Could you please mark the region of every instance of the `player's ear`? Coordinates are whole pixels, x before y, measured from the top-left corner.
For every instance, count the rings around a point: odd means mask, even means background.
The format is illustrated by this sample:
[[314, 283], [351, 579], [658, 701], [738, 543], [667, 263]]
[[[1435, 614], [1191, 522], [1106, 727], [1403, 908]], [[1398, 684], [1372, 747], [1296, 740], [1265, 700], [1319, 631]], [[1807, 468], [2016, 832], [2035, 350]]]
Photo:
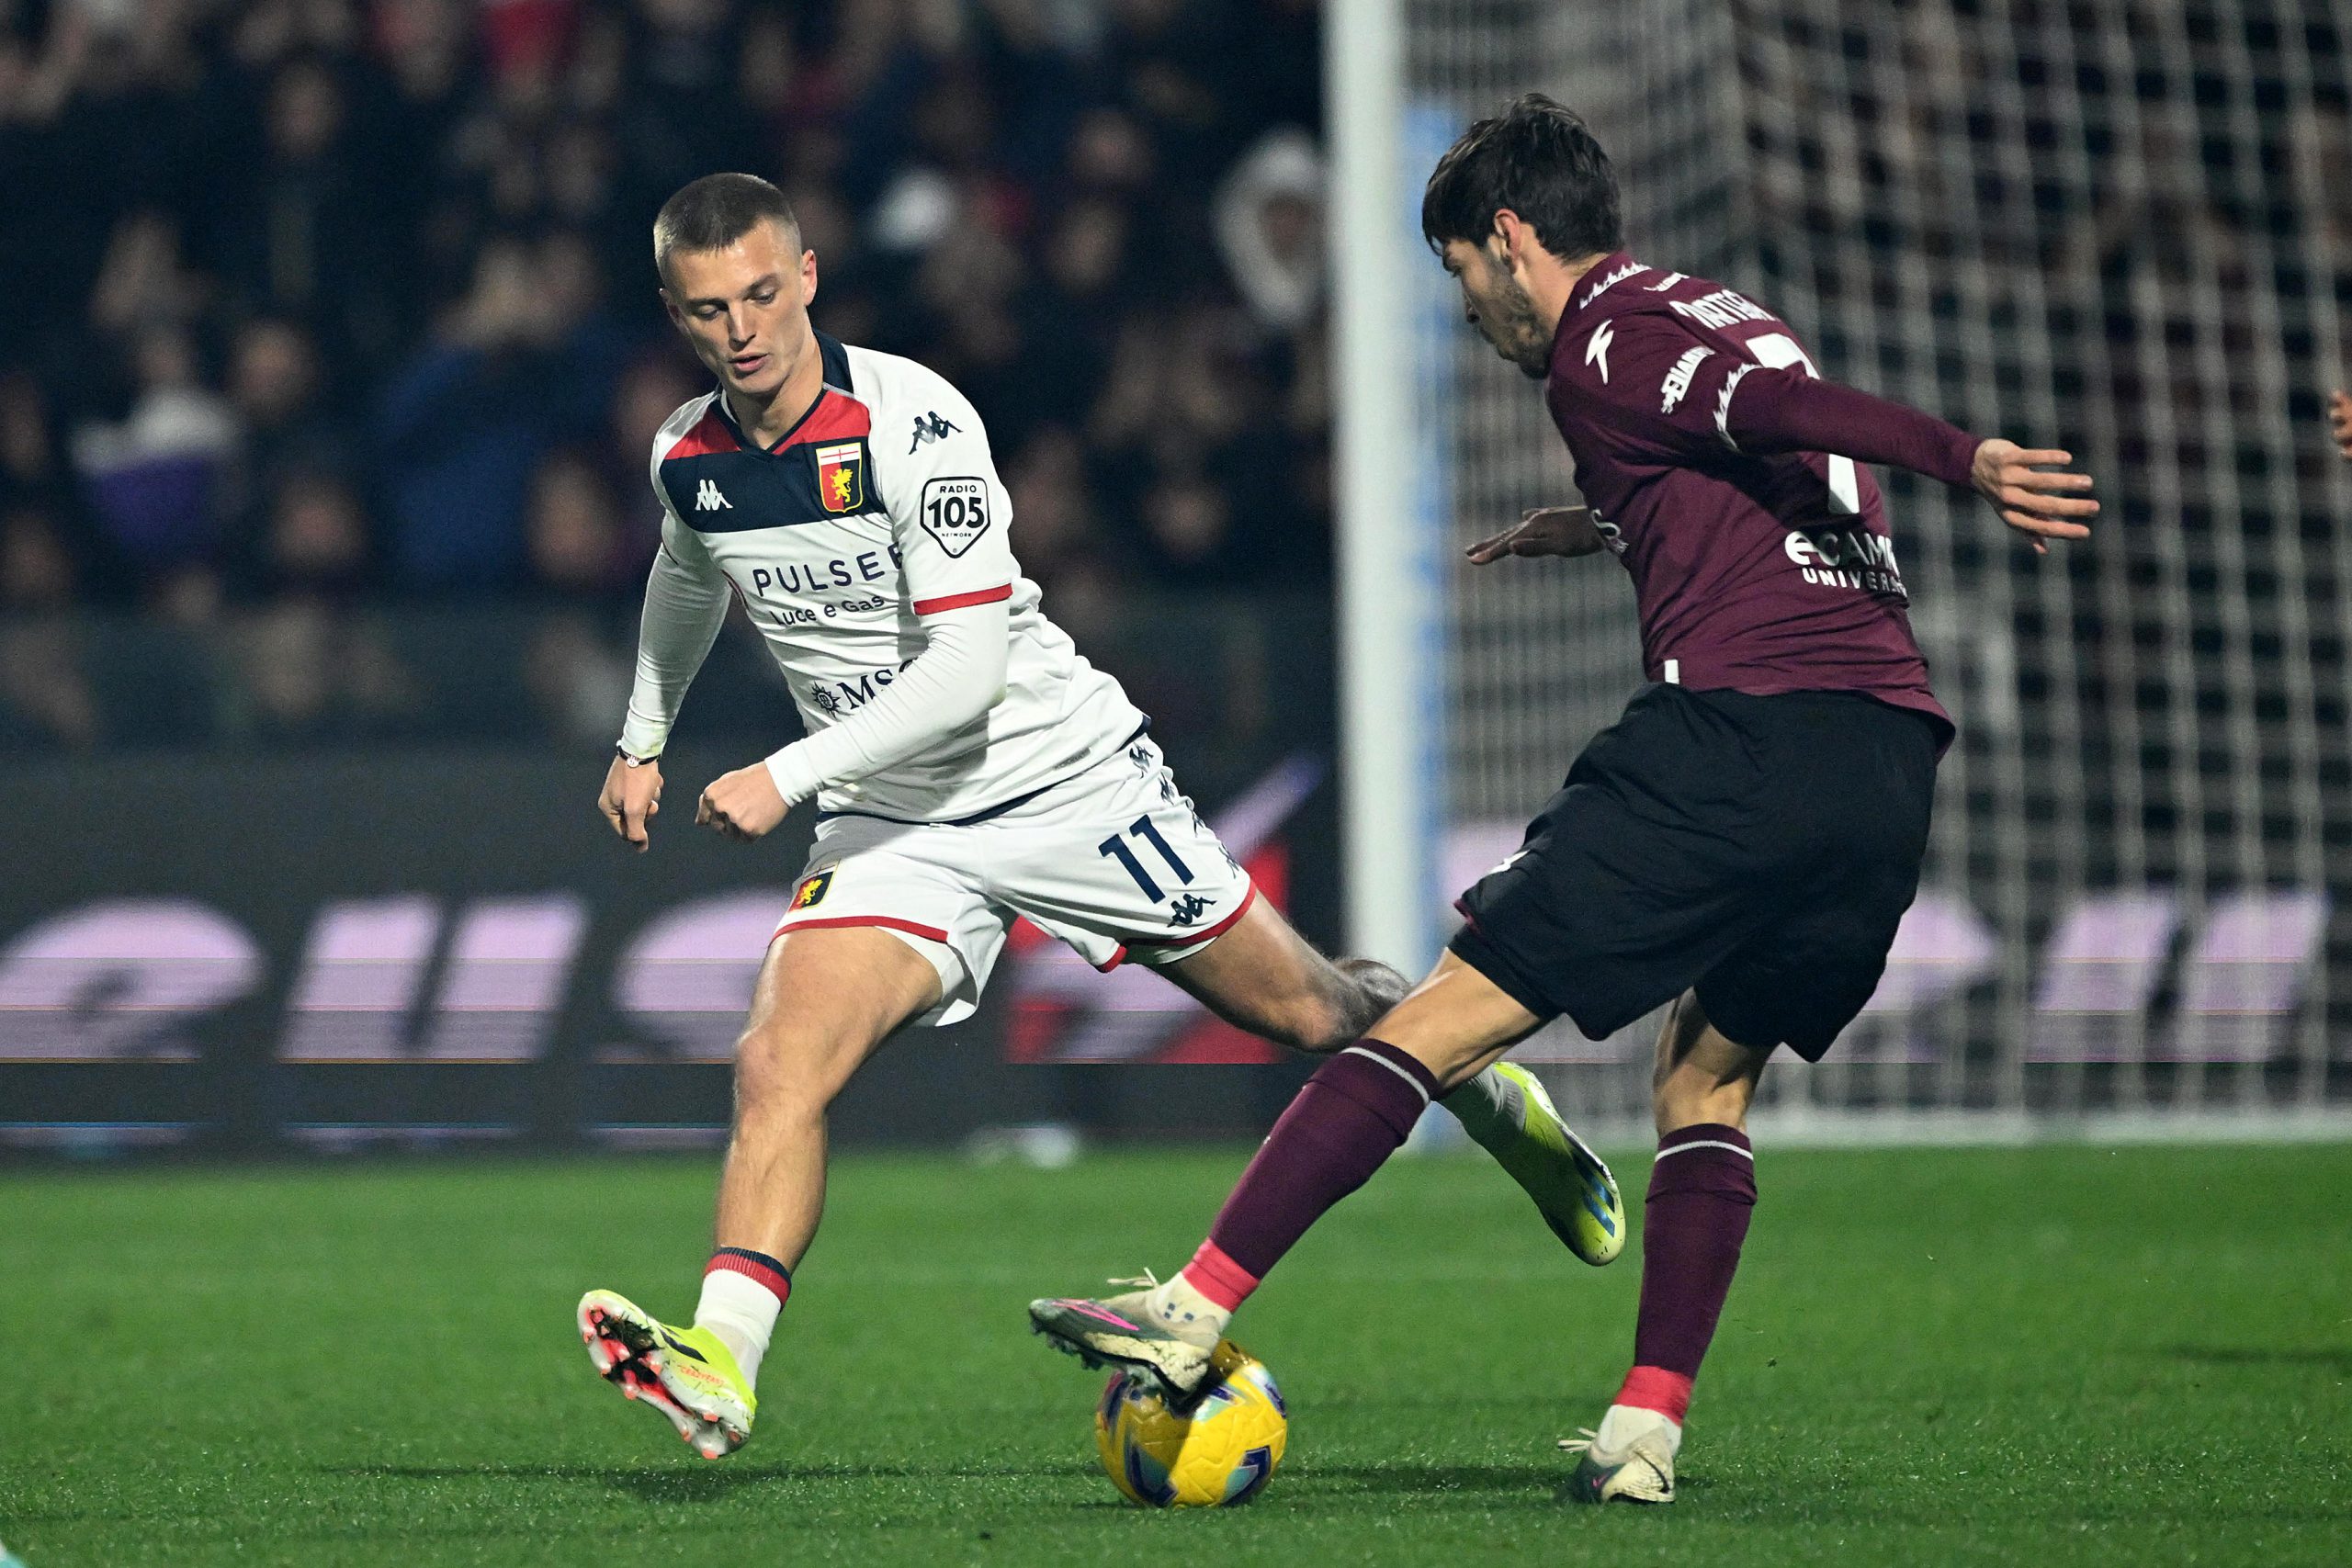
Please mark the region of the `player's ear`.
[[1515, 270], [1512, 264], [1528, 227], [1515, 211], [1504, 209], [1497, 211], [1486, 245], [1490, 260], [1502, 272], [1509, 274]]
[[1526, 235], [1526, 223], [1520, 222], [1520, 214], [1506, 208], [1494, 216], [1494, 232], [1488, 232], [1486, 244], [1479, 248], [1487, 252], [1487, 270], [1501, 277], [1520, 278], [1520, 240]]
[[805, 249], [801, 255], [801, 285], [802, 303], [804, 308], [814, 301], [818, 290], [818, 270], [816, 255], [813, 249]]

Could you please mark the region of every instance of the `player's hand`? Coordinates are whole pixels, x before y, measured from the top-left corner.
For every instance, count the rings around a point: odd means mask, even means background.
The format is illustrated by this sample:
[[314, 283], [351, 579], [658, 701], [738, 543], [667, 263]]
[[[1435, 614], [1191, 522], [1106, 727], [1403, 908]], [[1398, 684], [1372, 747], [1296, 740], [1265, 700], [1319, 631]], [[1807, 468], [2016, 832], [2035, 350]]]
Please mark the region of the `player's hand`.
[[1531, 509], [1523, 513], [1521, 521], [1511, 528], [1470, 546], [1465, 552], [1471, 563], [1484, 565], [1509, 556], [1575, 558], [1595, 553], [1604, 547], [1589, 508], [1577, 505]]
[[599, 807], [616, 832], [635, 851], [642, 853], [649, 846], [648, 827], [650, 818], [658, 813], [662, 781], [657, 761], [632, 767], [616, 755], [610, 765], [599, 800]]
[[1975, 452], [1972, 476], [1974, 488], [1990, 502], [2007, 525], [2031, 536], [2037, 553], [2047, 553], [2046, 538], [2086, 538], [2090, 531], [2081, 520], [2098, 513], [2098, 502], [2081, 493], [2092, 488], [2093, 479], [2082, 473], [2044, 471], [2072, 465], [2072, 455], [2061, 450], [2024, 449], [2007, 440], [1996, 438], [1984, 441]]
[[2340, 389], [2333, 392], [2329, 403], [2328, 417], [2331, 433], [2344, 457], [2352, 460], [2352, 395]]
[[696, 825], [710, 827], [728, 838], [749, 842], [774, 829], [786, 818], [787, 807], [763, 761], [721, 775], [704, 791], [697, 807]]

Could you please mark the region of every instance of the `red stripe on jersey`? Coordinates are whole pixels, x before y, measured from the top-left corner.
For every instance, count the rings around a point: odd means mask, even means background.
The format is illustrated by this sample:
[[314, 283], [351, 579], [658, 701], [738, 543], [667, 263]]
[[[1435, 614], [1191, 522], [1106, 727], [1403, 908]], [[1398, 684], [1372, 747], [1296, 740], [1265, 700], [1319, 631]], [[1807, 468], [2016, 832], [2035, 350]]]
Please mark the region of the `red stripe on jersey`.
[[821, 393], [818, 402], [777, 450], [808, 443], [843, 440], [869, 435], [872, 427], [870, 412], [865, 404], [829, 387]]
[[923, 615], [1009, 599], [1012, 591], [1010, 583], [997, 588], [915, 601], [912, 607], [915, 615]]
[[944, 943], [948, 942], [948, 932], [942, 929], [888, 916], [846, 916], [833, 918], [801, 920], [787, 920], [779, 925], [775, 934], [779, 936], [797, 930], [860, 927], [882, 927], [903, 931]]
[[741, 448], [732, 430], [715, 404], [702, 417], [664, 456], [663, 462], [699, 456], [737, 451]]

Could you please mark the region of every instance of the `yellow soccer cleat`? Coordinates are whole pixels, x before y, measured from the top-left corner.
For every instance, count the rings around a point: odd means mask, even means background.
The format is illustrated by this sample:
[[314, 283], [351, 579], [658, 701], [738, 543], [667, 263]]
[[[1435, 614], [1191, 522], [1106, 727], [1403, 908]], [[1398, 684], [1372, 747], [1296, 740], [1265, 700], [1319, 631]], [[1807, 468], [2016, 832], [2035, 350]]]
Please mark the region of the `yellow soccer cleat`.
[[1516, 1137], [1479, 1139], [1534, 1201], [1548, 1226], [1573, 1253], [1589, 1265], [1600, 1266], [1612, 1261], [1623, 1248], [1627, 1225], [1621, 1193], [1610, 1168], [1565, 1122], [1540, 1081], [1523, 1066], [1502, 1061], [1490, 1069], [1515, 1094], [1516, 1105], [1507, 1105], [1503, 1115], [1517, 1122]]
[[722, 1459], [747, 1441], [758, 1402], [731, 1353], [711, 1330], [663, 1325], [617, 1293], [593, 1290], [581, 1299], [577, 1314], [579, 1328], [598, 1373], [622, 1390], [627, 1397], [650, 1405], [668, 1418], [685, 1442], [707, 1459]]

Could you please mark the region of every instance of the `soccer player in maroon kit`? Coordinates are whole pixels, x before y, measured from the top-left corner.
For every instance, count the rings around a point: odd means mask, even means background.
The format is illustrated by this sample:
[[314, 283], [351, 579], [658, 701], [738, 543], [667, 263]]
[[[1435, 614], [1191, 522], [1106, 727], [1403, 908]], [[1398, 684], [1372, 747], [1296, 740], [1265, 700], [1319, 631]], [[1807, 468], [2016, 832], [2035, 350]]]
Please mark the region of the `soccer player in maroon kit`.
[[1157, 1289], [1103, 1302], [1040, 1300], [1030, 1310], [1038, 1331], [1091, 1361], [1147, 1369], [1182, 1398], [1205, 1384], [1210, 1350], [1234, 1310], [1319, 1215], [1372, 1176], [1434, 1098], [1562, 1013], [1598, 1040], [1670, 1001], [1653, 1074], [1658, 1150], [1646, 1198], [1643, 1281], [1633, 1366], [1564, 1494], [1572, 1500], [1668, 1502], [1691, 1386], [1726, 1296], [1758, 1193], [1745, 1116], [1769, 1056], [1781, 1045], [1816, 1061], [1871, 996], [1920, 874], [1938, 760], [1954, 728], [1928, 686], [1879, 490], [1860, 463], [1893, 464], [1982, 494], [2030, 541], [2084, 537], [2096, 505], [2067, 454], [1980, 438], [1905, 407], [1821, 379], [1787, 324], [1737, 292], [1625, 254], [1613, 171], [1580, 118], [1547, 97], [1530, 94], [1471, 128], [1437, 164], [1424, 194], [1423, 231], [1462, 288], [1470, 321], [1504, 357], [1546, 385], [1547, 406], [1575, 460], [1585, 507], [1544, 509], [1471, 550], [1472, 560], [1613, 551], [1634, 580], [1647, 680], [1618, 723], [1591, 741], [1514, 854], [1458, 901], [1465, 922], [1431, 974], [1358, 1043], [1327, 1060], [1283, 1114], [1185, 1270]]

